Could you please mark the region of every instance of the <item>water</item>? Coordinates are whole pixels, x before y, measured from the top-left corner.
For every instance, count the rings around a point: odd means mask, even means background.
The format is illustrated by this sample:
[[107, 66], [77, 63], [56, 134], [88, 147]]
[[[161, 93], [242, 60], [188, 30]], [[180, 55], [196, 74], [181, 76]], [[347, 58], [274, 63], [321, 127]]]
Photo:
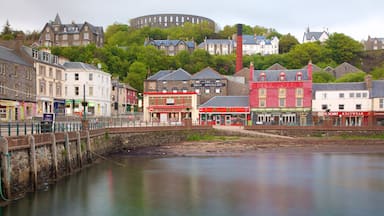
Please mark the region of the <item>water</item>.
[[231, 216], [252, 215], [306, 215], [352, 215], [382, 215], [384, 211], [384, 154], [338, 154], [306, 153], [289, 154], [283, 153], [266, 153], [249, 156], [227, 157], [192, 157], [154, 158], [140, 157], [119, 159], [126, 167], [122, 167], [112, 162], [103, 162], [62, 180], [55, 185], [51, 185], [45, 190], [32, 194], [2, 209], [2, 214], [10, 216], [25, 215], [39, 216], [44, 215], [93, 215], [154, 215], [158, 216], [187, 215]]

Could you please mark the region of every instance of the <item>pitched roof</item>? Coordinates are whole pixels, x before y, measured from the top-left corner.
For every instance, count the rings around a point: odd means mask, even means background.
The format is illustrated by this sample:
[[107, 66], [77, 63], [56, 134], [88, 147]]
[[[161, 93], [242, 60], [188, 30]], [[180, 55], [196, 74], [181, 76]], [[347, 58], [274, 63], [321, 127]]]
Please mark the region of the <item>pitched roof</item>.
[[164, 74], [164, 76], [158, 78], [157, 80], [163, 80], [172, 81], [170, 80], [176, 81], [189, 80], [191, 77], [191, 75], [183, 69], [181, 68], [178, 69], [174, 71], [169, 72], [171, 73]]
[[350, 64], [350, 63], [345, 62], [337, 66], [334, 70], [336, 71], [341, 70], [345, 71], [354, 72], [360, 71], [362, 70], [358, 68]]
[[321, 36], [324, 32], [305, 32], [304, 34], [304, 38], [307, 40], [312, 40], [313, 37], [315, 40], [319, 40]]
[[57, 25], [61, 25], [61, 20], [58, 13], [57, 13], [54, 21], [53, 24]]
[[176, 46], [181, 43], [184, 43], [187, 47], [192, 48], [196, 47], [195, 46], [195, 43], [192, 41], [174, 40], [149, 40], [144, 43], [145, 46], [150, 45], [159, 46], [163, 46], [167, 47], [172, 46]]
[[344, 91], [363, 90], [367, 90], [365, 82], [349, 82], [347, 83], [313, 83], [312, 86], [312, 92], [314, 96], [316, 92], [317, 91]]
[[172, 72], [172, 70], [161, 70], [159, 71], [153, 75], [147, 78], [147, 80], [157, 80], [162, 77]]
[[193, 75], [192, 75], [191, 79], [195, 80], [204, 79], [226, 79], [216, 71], [209, 67], [208, 67], [198, 72]]
[[15, 53], [14, 52], [13, 50], [6, 48], [2, 46], [0, 46], [0, 60], [4, 60], [10, 62], [12, 62], [18, 64], [27, 66], [32, 67], [33, 65], [28, 63]]
[[374, 98], [383, 98], [384, 96], [384, 80], [376, 80], [372, 81], [372, 92], [371, 97]]
[[283, 67], [281, 64], [277, 63], [276, 63], [272, 65], [268, 68], [266, 69], [269, 70], [287, 70], [287, 68]]
[[198, 107], [248, 107], [249, 105], [249, 96], [215, 96], [203, 104]]
[[264, 42], [266, 44], [271, 44], [271, 40], [267, 39], [266, 38], [265, 36], [251, 35], [244, 35], [242, 36], [243, 40], [243, 44], [249, 44], [247, 45], [254, 44], [261, 44], [259, 43]]
[[265, 75], [265, 81], [270, 82], [279, 81], [280, 75], [283, 72], [285, 75], [285, 80], [283, 81], [296, 81], [297, 75], [300, 71], [302, 74], [301, 80], [308, 80], [309, 78], [308, 74], [308, 70], [304, 69], [295, 69], [293, 70], [254, 70], [253, 73], [253, 81], [258, 81], [261, 74], [264, 73]]
[[67, 69], [74, 69], [91, 70], [99, 70], [98, 68], [93, 65], [88, 64], [81, 62], [65, 62], [63, 66]]

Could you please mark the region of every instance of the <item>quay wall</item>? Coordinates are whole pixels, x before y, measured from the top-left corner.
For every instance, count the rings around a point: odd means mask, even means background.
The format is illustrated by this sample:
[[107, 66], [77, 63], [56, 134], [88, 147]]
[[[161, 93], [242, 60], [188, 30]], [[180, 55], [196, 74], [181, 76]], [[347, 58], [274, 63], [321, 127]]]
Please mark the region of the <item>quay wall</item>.
[[158, 146], [163, 144], [180, 142], [186, 140], [189, 134], [196, 133], [208, 133], [213, 130], [208, 126], [192, 126], [164, 127], [151, 127], [135, 128], [131, 127], [121, 128], [107, 128], [88, 131], [38, 134], [25, 136], [13, 137], [0, 137], [1, 165], [1, 193], [8, 199], [13, 199], [24, 196], [25, 192], [30, 192], [41, 189], [65, 176], [70, 175], [93, 163], [97, 160], [111, 153], [128, 151], [132, 149], [145, 147]]

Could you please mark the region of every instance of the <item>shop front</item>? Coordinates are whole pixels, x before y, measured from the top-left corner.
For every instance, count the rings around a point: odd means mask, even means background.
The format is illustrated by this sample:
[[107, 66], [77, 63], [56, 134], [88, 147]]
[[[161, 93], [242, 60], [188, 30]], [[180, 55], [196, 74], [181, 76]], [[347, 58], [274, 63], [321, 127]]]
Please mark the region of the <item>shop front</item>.
[[242, 126], [247, 125], [247, 123], [250, 119], [249, 111], [249, 107], [200, 107], [199, 110], [199, 123], [202, 125], [217, 125], [238, 126]]
[[65, 114], [66, 100], [64, 99], [54, 99], [54, 112], [56, 116], [65, 116]]
[[338, 126], [371, 126], [372, 124], [372, 113], [370, 112], [327, 112], [323, 114], [324, 119], [329, 119], [332, 123], [333, 125]]
[[192, 115], [191, 111], [191, 107], [185, 106], [158, 106], [154, 105], [149, 107], [149, 110], [150, 122], [163, 123], [165, 123], [175, 125], [181, 124], [181, 122], [185, 119], [191, 119]]
[[292, 126], [296, 125], [304, 126], [310, 124], [311, 120], [310, 121], [311, 114], [309, 109], [303, 109], [293, 108], [291, 109], [252, 109], [251, 116], [253, 126], [254, 125], [283, 125]]

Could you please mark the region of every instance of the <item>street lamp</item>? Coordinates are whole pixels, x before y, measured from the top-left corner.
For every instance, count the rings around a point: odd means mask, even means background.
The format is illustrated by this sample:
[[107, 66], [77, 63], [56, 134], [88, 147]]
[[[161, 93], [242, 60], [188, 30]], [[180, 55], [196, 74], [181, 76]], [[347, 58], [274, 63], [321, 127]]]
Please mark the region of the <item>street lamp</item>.
[[83, 120], [86, 120], [86, 110], [88, 103], [86, 100], [85, 95], [85, 83], [83, 86], [83, 100], [81, 104], [82, 104], [83, 108]]

